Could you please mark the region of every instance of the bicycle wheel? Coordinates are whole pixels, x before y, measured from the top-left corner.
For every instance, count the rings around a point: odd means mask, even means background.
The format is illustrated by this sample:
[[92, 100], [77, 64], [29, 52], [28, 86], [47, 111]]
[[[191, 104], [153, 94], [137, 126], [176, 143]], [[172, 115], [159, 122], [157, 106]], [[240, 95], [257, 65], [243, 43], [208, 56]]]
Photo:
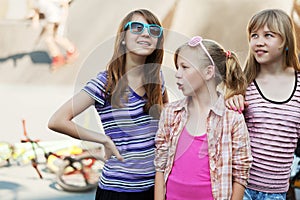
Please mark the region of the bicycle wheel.
[[57, 182], [62, 189], [66, 191], [75, 192], [81, 192], [90, 190], [96, 188], [98, 183], [99, 178], [104, 165], [104, 161], [98, 160], [94, 157], [90, 155], [80, 155], [73, 158], [70, 157], [66, 158], [57, 173]]
[[5, 142], [0, 142], [0, 153], [1, 151], [0, 158], [0, 167], [6, 166], [10, 164], [10, 159], [12, 156], [13, 152], [13, 148], [9, 143]]

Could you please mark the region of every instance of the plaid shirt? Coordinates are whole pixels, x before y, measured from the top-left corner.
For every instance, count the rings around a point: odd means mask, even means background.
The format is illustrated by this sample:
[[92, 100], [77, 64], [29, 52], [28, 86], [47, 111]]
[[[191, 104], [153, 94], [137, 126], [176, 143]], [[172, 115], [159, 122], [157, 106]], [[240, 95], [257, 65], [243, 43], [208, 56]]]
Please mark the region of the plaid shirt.
[[[221, 94], [216, 104], [210, 111], [207, 120], [208, 151], [210, 162], [209, 164], [213, 197], [217, 200], [226, 200], [231, 198], [232, 192], [232, 183], [237, 182], [246, 187], [249, 174], [249, 170], [252, 162], [250, 143], [248, 132], [243, 115], [237, 112], [229, 110], [225, 107], [224, 98]], [[156, 171], [164, 173], [165, 183], [171, 171], [175, 156], [177, 143], [180, 135], [187, 121], [188, 116], [187, 109], [188, 97], [181, 100], [168, 104], [163, 111], [160, 119], [158, 132], [157, 132], [155, 141], [156, 143], [156, 154], [154, 164], [155, 162]]]

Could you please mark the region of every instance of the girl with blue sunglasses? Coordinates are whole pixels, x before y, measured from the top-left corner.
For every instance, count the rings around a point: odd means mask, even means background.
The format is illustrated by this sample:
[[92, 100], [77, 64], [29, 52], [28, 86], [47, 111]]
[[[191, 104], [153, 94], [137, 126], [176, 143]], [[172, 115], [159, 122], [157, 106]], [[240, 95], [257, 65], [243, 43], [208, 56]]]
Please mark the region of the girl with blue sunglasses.
[[[147, 10], [140, 9], [131, 12], [124, 18], [119, 27], [115, 42], [113, 55], [105, 71], [101, 72], [93, 79], [88, 82], [82, 90], [63, 105], [51, 118], [48, 125], [50, 129], [75, 138], [103, 144], [105, 148], [106, 158], [107, 159], [100, 178], [95, 199], [115, 200], [119, 199], [138, 200], [154, 200], [154, 182], [155, 170], [153, 162], [155, 145], [154, 139], [158, 126], [158, 121], [161, 109], [164, 103], [168, 102], [168, 97], [161, 71], [161, 65], [163, 58], [163, 45], [164, 39], [163, 30], [158, 19], [154, 14]], [[100, 134], [91, 130], [87, 130], [74, 123], [75, 122], [71, 120], [91, 106], [95, 107], [101, 120], [105, 134]]]

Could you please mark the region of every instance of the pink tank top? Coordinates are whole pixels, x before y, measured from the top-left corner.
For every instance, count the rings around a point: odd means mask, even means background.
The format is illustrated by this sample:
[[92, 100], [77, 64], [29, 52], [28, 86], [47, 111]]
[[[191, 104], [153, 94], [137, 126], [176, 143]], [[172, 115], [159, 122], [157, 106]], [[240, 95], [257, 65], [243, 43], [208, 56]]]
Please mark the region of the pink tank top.
[[205, 134], [201, 136], [193, 136], [189, 134], [185, 128], [184, 128], [179, 139], [177, 147], [174, 161], [173, 165], [172, 170], [168, 178], [166, 185], [166, 200], [213, 200], [212, 190], [211, 185], [210, 177], [207, 135]]

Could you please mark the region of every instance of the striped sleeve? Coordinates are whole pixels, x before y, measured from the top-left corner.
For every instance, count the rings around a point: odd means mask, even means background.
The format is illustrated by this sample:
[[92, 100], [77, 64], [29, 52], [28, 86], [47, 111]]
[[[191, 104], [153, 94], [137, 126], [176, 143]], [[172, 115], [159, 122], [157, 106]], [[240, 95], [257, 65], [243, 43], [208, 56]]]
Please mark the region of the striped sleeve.
[[96, 78], [92, 79], [87, 83], [83, 89], [86, 92], [102, 106], [104, 105], [105, 101], [105, 88], [107, 81], [107, 72], [100, 72], [97, 76]]

